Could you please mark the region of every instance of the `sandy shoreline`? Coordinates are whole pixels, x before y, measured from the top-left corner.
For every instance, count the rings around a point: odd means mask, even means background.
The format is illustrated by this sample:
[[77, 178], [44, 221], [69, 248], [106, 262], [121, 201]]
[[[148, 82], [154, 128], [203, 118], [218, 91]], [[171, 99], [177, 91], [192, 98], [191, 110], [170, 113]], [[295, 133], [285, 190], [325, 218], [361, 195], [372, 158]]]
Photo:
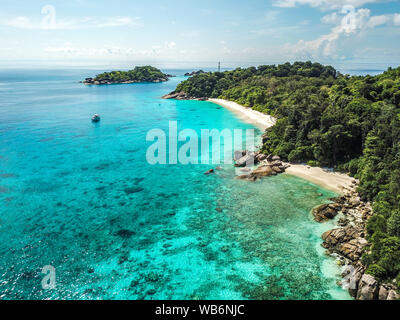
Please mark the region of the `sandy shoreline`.
[[331, 190], [341, 195], [345, 193], [346, 190], [355, 185], [352, 183], [356, 180], [344, 173], [332, 172], [319, 167], [311, 167], [306, 165], [300, 164], [291, 164], [291, 167], [286, 169], [286, 173], [294, 175], [314, 183], [325, 188], [326, 189]]
[[[327, 189], [335, 192], [339, 194], [344, 194], [346, 190], [353, 186], [354, 178], [351, 177], [343, 173], [334, 172], [318, 167], [311, 167], [307, 165], [297, 164], [292, 164], [291, 167], [286, 170], [286, 173], [294, 175], [309, 181]], [[258, 127], [263, 130], [271, 127], [276, 124], [276, 119], [273, 117], [240, 105], [234, 102], [221, 99], [209, 99], [208, 101], [215, 103], [230, 110], [240, 117], [239, 118]]]
[[276, 124], [276, 119], [273, 117], [240, 105], [234, 102], [229, 101], [221, 99], [208, 99], [208, 101], [212, 102], [228, 109], [235, 113], [241, 119], [246, 122], [254, 125], [264, 131], [266, 129], [271, 127]]

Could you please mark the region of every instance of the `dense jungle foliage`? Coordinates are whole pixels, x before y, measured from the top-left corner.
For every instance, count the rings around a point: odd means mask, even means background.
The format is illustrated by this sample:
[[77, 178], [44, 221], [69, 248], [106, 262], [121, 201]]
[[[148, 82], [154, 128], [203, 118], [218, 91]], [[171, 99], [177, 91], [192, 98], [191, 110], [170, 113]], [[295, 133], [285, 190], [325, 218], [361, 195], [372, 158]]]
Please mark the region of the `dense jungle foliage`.
[[264, 152], [278, 155], [292, 162], [307, 162], [311, 165], [324, 166], [331, 166], [350, 173], [360, 180], [359, 192], [365, 201], [373, 201], [374, 215], [368, 222], [367, 231], [370, 246], [363, 259], [368, 271], [382, 281], [397, 278], [397, 284], [400, 285], [400, 88], [400, 67], [396, 69], [390, 68], [382, 74], [375, 76], [354, 76], [342, 75], [332, 67], [310, 62], [297, 62], [280, 65], [254, 67], [224, 72], [207, 73], [196, 75], [181, 83], [176, 90], [184, 92], [193, 97], [210, 97], [227, 99], [262, 112], [273, 115], [279, 119], [274, 127], [267, 130], [269, 139], [263, 147]]
[[92, 81], [108, 81], [118, 83], [129, 81], [148, 82], [164, 79], [168, 79], [168, 75], [164, 74], [158, 69], [154, 67], [150, 66], [142, 66], [140, 67], [136, 67], [132, 70], [128, 71], [119, 71], [105, 72], [96, 76]]

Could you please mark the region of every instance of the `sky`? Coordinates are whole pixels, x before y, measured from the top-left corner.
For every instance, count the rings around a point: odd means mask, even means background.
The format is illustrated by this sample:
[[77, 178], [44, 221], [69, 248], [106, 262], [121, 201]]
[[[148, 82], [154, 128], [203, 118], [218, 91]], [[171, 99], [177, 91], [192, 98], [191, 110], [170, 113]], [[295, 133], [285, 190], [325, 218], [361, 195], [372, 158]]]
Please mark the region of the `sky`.
[[0, 0], [0, 65], [27, 64], [103, 65], [108, 64], [130, 64], [134, 62], [161, 63], [180, 65], [197, 63], [210, 66], [220, 61], [226, 66], [268, 63], [280, 63], [288, 61], [309, 60], [325, 63], [373, 64], [382, 63], [395, 66], [400, 64], [400, 0], [236, 0], [152, 0], [148, 1], [128, 0], [105, 1], [101, 0], [30, 0]]

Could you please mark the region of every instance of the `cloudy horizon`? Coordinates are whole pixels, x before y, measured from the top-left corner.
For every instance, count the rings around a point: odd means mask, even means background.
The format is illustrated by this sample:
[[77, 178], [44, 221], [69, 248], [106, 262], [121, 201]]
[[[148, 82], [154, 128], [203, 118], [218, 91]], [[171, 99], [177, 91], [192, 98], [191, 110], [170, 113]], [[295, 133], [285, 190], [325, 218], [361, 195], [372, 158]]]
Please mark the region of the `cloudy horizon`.
[[223, 61], [227, 66], [282, 62], [300, 60], [309, 60], [340, 65], [364, 64], [369, 65], [395, 65], [400, 59], [400, 1], [380, 0], [274, 0], [270, 1], [250, 0], [245, 3], [225, 0], [196, 2], [192, 1], [172, 0], [167, 5], [162, 1], [147, 3], [123, 0], [114, 2], [73, 0], [66, 3], [58, 0], [50, 1], [33, 1], [22, 6], [20, 1], [3, 0], [0, 12], [0, 31], [2, 42], [0, 49], [0, 60], [2, 65], [77, 65], [81, 66], [122, 65], [138, 62], [182, 66], [195, 62], [199, 65], [213, 65], [218, 61]]

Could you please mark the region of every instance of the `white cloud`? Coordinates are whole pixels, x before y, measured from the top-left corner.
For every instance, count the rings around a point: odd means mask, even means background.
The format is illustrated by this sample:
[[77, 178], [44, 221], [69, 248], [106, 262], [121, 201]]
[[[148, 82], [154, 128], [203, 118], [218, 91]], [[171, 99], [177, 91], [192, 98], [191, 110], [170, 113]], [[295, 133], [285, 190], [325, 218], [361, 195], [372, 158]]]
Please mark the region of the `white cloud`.
[[395, 25], [399, 26], [400, 24], [400, 14], [396, 14], [398, 13], [394, 14], [393, 21]]
[[326, 15], [321, 18], [321, 21], [326, 24], [337, 24], [339, 23], [341, 18], [340, 17], [336, 12], [333, 12], [333, 13]]
[[279, 11], [267, 11], [264, 15], [265, 19], [268, 21], [275, 21], [279, 15]]
[[52, 54], [66, 54], [72, 56], [76, 56], [89, 57], [94, 56], [98, 57], [111, 56], [126, 56], [134, 54], [151, 54], [153, 50], [138, 50], [131, 48], [121, 48], [116, 46], [112, 47], [104, 48], [92, 48], [76, 47], [72, 45], [65, 45], [60, 47], [48, 47], [43, 49], [44, 52]]
[[114, 17], [112, 18], [108, 18], [103, 21], [93, 21], [93, 27], [105, 28], [110, 27], [132, 26], [141, 26], [143, 25], [139, 22], [140, 18], [122, 17]]
[[367, 26], [371, 28], [374, 28], [378, 26], [383, 25], [390, 21], [390, 16], [388, 15], [381, 15], [379, 16], [375, 16], [371, 17], [369, 21], [368, 22]]
[[6, 25], [12, 27], [24, 29], [33, 29], [34, 27], [34, 26], [28, 17], [17, 17], [15, 18], [10, 20], [6, 20], [4, 21], [4, 25]]
[[222, 49], [222, 53], [225, 55], [231, 55], [233, 53], [232, 49], [231, 49], [226, 46], [225, 45]]
[[172, 49], [176, 47], [176, 43], [172, 41], [170, 42], [165, 42], [164, 44], [164, 48], [167, 49]]
[[371, 3], [387, 2], [389, 0], [275, 0], [274, 5], [278, 7], [295, 7], [299, 5], [308, 5], [312, 7], [316, 7], [320, 8], [324, 10], [332, 10], [341, 8], [346, 5], [350, 5], [355, 7], [359, 7], [366, 4]]
[[316, 58], [326, 57], [338, 59], [342, 57], [337, 47], [339, 40], [344, 38], [357, 35], [366, 30], [375, 28], [382, 25], [386, 25], [397, 19], [396, 15], [388, 14], [390, 15], [371, 16], [370, 9], [360, 9], [348, 12], [345, 16], [335, 15], [329, 15], [322, 18], [323, 22], [330, 23], [338, 22], [336, 27], [333, 28], [329, 34], [323, 35], [314, 40], [308, 41], [301, 40], [295, 44], [287, 44], [285, 48], [293, 53]]
[[40, 22], [33, 21], [27, 17], [16, 17], [16, 18], [4, 20], [3, 25], [7, 26], [21, 29], [40, 30], [72, 30], [77, 29], [100, 28], [120, 27], [125, 26], [142, 26], [140, 18], [134, 17], [120, 17], [100, 18], [88, 17], [81, 19], [62, 19], [56, 20], [52, 23], [48, 23], [44, 20]]
[[83, 47], [75, 46], [71, 43], [67, 42], [61, 46], [55, 47], [47, 47], [43, 49], [44, 52], [53, 55], [66, 55], [74, 57], [90, 57], [94, 56], [97, 58], [115, 56], [148, 56], [152, 55], [156, 56], [160, 54], [165, 54], [169, 52], [175, 52], [176, 44], [175, 42], [171, 41], [170, 42], [166, 41], [161, 45], [155, 45], [150, 48], [146, 49], [129, 48], [122, 48], [117, 46], [103, 47], [98, 48], [90, 47]]

